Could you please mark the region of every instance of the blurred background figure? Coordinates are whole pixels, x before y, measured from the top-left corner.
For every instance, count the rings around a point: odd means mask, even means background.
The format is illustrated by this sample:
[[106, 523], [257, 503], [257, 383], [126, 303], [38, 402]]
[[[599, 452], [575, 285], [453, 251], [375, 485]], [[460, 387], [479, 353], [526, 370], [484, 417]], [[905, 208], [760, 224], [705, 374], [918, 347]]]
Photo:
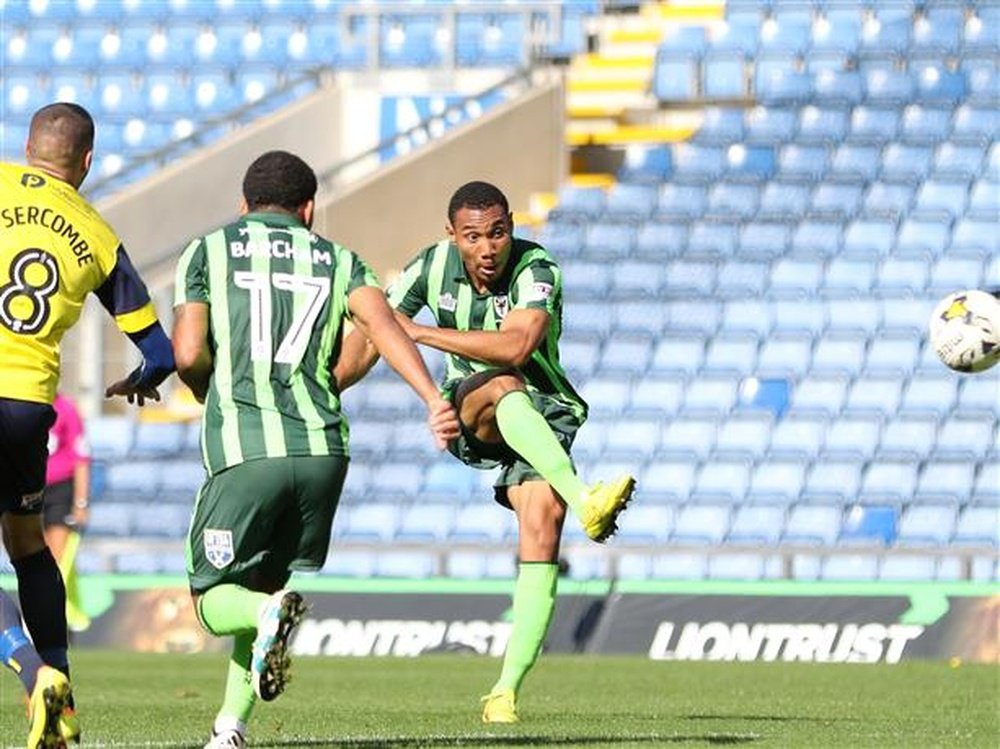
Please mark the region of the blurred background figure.
[[82, 420], [76, 405], [69, 396], [59, 393], [54, 402], [56, 417], [49, 435], [49, 450], [44, 497], [44, 532], [46, 542], [56, 560], [65, 582], [67, 622], [70, 630], [77, 632], [87, 629], [90, 622], [81, 605], [75, 562], [82, 532], [88, 520], [88, 503], [90, 480], [90, 456]]

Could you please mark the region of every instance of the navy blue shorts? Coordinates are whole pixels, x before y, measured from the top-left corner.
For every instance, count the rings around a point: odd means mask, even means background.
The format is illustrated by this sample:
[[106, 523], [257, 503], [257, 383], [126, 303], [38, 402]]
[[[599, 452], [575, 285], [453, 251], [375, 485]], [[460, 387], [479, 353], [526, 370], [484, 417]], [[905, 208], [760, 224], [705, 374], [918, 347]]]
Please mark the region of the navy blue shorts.
[[33, 514], [42, 512], [42, 501], [48, 455], [48, 445], [49, 431], [55, 420], [55, 412], [51, 405], [4, 398], [0, 398], [0, 478], [0, 513]]

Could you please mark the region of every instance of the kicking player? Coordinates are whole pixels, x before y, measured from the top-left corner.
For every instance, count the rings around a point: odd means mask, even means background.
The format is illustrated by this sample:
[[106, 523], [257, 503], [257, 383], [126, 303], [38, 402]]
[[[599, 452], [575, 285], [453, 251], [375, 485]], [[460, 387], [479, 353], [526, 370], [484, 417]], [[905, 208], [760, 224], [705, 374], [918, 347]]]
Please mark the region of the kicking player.
[[66, 594], [63, 579], [44, 538], [42, 516], [49, 430], [56, 416], [52, 407], [59, 379], [61, 338], [76, 323], [86, 296], [92, 291], [143, 355], [143, 363], [126, 378], [107, 387], [106, 396], [121, 395], [141, 406], [148, 399], [159, 400], [157, 386], [174, 370], [170, 343], [160, 325], [146, 288], [113, 230], [77, 191], [88, 173], [93, 157], [94, 123], [87, 111], [75, 104], [59, 103], [42, 107], [32, 116], [26, 148], [27, 167], [0, 162], [0, 395], [0, 517], [4, 542], [17, 576], [20, 608], [34, 647], [20, 632], [16, 605], [5, 595], [0, 593], [0, 659], [16, 672], [30, 695], [28, 748], [61, 746], [80, 739], [80, 727], [73, 710], [67, 650]]
[[[496, 187], [484, 182], [471, 182], [459, 188], [449, 201], [446, 229], [448, 238], [418, 253], [389, 290], [389, 300], [411, 339], [447, 353], [443, 392], [459, 412], [461, 435], [449, 444], [449, 450], [467, 465], [485, 469], [503, 466], [495, 487], [495, 500], [516, 512], [519, 531], [519, 569], [513, 601], [513, 628], [499, 679], [483, 700], [482, 720], [489, 723], [517, 722], [516, 694], [540, 651], [554, 609], [559, 546], [566, 505], [572, 509], [590, 538], [600, 543], [617, 531], [616, 518], [631, 498], [635, 479], [623, 475], [608, 485], [585, 486], [575, 470], [567, 450], [587, 415], [587, 405], [569, 382], [559, 363], [558, 345], [561, 329], [562, 288], [560, 267], [538, 244], [512, 237], [513, 221], [505, 195]], [[375, 361], [378, 354], [357, 330], [348, 337], [335, 375], [344, 388], [359, 379]], [[418, 325], [410, 319], [426, 305], [434, 315], [438, 326]]]
[[313, 170], [296, 155], [274, 150], [257, 158], [244, 174], [241, 219], [190, 243], [177, 267], [173, 343], [179, 374], [205, 406], [202, 428], [202, 451], [208, 477], [198, 494], [188, 540], [188, 576], [197, 614], [208, 633], [235, 637], [223, 701], [206, 748], [245, 747], [247, 724], [256, 700], [272, 701], [284, 690], [288, 677], [287, 641], [306, 610], [300, 593], [284, 589], [292, 570], [318, 571], [326, 560], [332, 524], [348, 465], [348, 427], [340, 407], [339, 388], [332, 376], [345, 320], [351, 318], [427, 405], [429, 427], [440, 449], [459, 432], [454, 407], [440, 396], [415, 345], [398, 324], [372, 271], [355, 253], [310, 231], [317, 183]]

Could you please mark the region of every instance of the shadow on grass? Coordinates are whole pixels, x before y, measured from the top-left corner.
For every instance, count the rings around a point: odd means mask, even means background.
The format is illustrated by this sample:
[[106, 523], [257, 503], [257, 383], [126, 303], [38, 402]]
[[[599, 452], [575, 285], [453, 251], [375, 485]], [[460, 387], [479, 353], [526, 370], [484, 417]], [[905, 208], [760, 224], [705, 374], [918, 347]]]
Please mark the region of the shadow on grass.
[[262, 747], [322, 747], [354, 749], [404, 749], [449, 746], [548, 746], [571, 745], [620, 746], [648, 744], [701, 743], [716, 745], [742, 744], [757, 741], [760, 737], [754, 734], [705, 733], [682, 735], [657, 734], [622, 736], [555, 736], [533, 735], [505, 736], [431, 736], [354, 738], [341, 740], [291, 739], [284, 741], [265, 741], [254, 745]]
[[682, 717], [687, 720], [723, 720], [727, 721], [738, 720], [774, 722], [788, 722], [792, 723], [801, 722], [805, 723], [812, 722], [820, 723], [837, 722], [856, 722], [856, 719], [848, 717], [812, 716], [755, 715], [739, 714], [691, 714]]

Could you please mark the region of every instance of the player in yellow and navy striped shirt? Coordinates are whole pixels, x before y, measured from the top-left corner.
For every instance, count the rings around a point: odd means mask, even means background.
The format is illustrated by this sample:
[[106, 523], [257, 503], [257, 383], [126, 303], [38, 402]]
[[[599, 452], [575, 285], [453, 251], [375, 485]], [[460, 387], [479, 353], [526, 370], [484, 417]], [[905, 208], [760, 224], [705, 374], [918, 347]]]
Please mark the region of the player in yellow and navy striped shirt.
[[52, 404], [59, 380], [60, 344], [64, 333], [76, 323], [87, 295], [93, 292], [143, 354], [143, 363], [126, 378], [110, 385], [105, 395], [122, 395], [141, 406], [146, 399], [159, 399], [157, 386], [175, 369], [171, 346], [156, 316], [146, 288], [133, 267], [115, 232], [78, 192], [93, 160], [94, 122], [87, 111], [75, 104], [55, 103], [38, 110], [32, 117], [26, 149], [28, 167], [0, 162], [0, 477], [0, 518], [5, 544], [17, 575], [21, 609], [32, 643], [21, 629], [17, 606], [10, 597], [0, 591], [0, 659], [17, 673], [31, 697], [28, 747], [53, 746], [80, 739], [68, 677], [65, 589], [58, 568], [44, 540], [41, 510], [47, 458], [48, 431], [54, 419]]

